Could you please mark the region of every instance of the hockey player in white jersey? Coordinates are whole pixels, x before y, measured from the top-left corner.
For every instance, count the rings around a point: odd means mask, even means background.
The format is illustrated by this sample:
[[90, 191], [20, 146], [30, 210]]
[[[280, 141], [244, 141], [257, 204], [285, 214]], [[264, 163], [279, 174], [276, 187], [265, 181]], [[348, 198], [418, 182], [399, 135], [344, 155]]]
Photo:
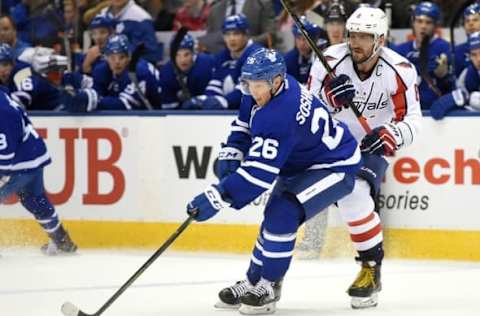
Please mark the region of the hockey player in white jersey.
[[[411, 144], [416, 138], [419, 129], [421, 114], [416, 80], [417, 76], [415, 68], [408, 60], [384, 46], [388, 29], [387, 19], [382, 9], [367, 7], [360, 7], [347, 19], [347, 43], [330, 46], [324, 53], [326, 59], [334, 73], [335, 77], [329, 75], [326, 69], [318, 59], [312, 65], [309, 81], [309, 89], [326, 101], [336, 118], [346, 123], [361, 146], [364, 164], [357, 176], [353, 192], [337, 202], [342, 219], [347, 225], [354, 247], [358, 254], [357, 260], [361, 265], [361, 271], [348, 290], [353, 308], [363, 308], [376, 306], [378, 301], [378, 293], [381, 289], [380, 271], [383, 257], [383, 236], [380, 218], [375, 208], [375, 200], [388, 163], [384, 157], [393, 156], [396, 151]], [[368, 135], [353, 112], [347, 108], [349, 103], [354, 106], [363, 114], [372, 130]]]

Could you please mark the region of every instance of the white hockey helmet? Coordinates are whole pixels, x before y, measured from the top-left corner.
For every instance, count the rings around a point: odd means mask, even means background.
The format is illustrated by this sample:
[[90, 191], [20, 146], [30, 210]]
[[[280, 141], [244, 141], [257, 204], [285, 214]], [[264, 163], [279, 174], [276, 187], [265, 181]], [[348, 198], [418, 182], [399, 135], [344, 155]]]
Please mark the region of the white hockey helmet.
[[363, 6], [354, 11], [348, 19], [346, 23], [347, 35], [348, 37], [350, 32], [355, 32], [371, 34], [374, 36], [374, 48], [372, 54], [365, 62], [370, 59], [378, 52], [380, 47], [379, 40], [382, 35], [386, 39], [388, 31], [388, 20], [386, 15], [384, 11], [378, 8]]

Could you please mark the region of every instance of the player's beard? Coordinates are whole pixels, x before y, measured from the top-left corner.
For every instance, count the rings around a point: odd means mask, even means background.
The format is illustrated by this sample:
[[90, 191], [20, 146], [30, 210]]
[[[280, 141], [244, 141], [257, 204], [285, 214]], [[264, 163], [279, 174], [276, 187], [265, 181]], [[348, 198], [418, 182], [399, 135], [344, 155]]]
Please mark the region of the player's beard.
[[365, 62], [369, 59], [373, 52], [371, 50], [367, 55], [364, 49], [354, 49], [350, 48], [351, 55], [352, 59], [355, 64], [361, 64]]

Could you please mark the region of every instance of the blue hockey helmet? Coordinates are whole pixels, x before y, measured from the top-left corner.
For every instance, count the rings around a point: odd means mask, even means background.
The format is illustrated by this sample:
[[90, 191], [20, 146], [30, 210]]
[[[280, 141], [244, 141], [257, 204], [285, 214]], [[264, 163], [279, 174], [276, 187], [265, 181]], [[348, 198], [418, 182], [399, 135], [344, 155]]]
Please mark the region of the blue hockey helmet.
[[[313, 38], [317, 37], [319, 36], [321, 31], [321, 27], [314, 23], [309, 21], [305, 16], [300, 16], [300, 21], [303, 25], [308, 34]], [[292, 27], [292, 32], [295, 37], [299, 36], [303, 36], [300, 30], [295, 23], [294, 23]]]
[[432, 19], [435, 23], [439, 22], [440, 16], [440, 9], [437, 4], [427, 1], [426, 1], [419, 3], [415, 8], [413, 13], [413, 17], [426, 16]]
[[237, 30], [247, 33], [249, 28], [249, 25], [246, 16], [242, 14], [235, 14], [237, 15], [232, 15], [225, 18], [222, 28], [222, 32], [225, 33], [228, 31]]
[[480, 49], [480, 32], [475, 32], [470, 34], [469, 33], [468, 38], [469, 50], [471, 50]]
[[104, 28], [113, 29], [115, 26], [115, 21], [111, 15], [109, 14], [97, 14], [91, 21], [88, 27], [90, 30], [98, 28]]
[[285, 77], [286, 71], [286, 64], [282, 55], [278, 52], [276, 50], [264, 48], [260, 48], [250, 55], [242, 67], [240, 79], [242, 91], [245, 94], [249, 94], [249, 92], [247, 80], [266, 80], [271, 86], [275, 77], [280, 76]]
[[193, 51], [195, 50], [195, 40], [192, 35], [191, 35], [188, 33], [186, 33], [179, 45], [178, 48], [179, 49], [187, 49]]
[[463, 13], [463, 18], [465, 19], [469, 16], [471, 15], [480, 14], [480, 3], [478, 2], [476, 2], [466, 7]]
[[108, 38], [108, 39], [107, 43], [104, 49], [104, 51], [105, 55], [116, 54], [125, 54], [129, 55], [130, 54], [130, 50], [128, 38], [124, 35], [113, 35]]
[[9, 44], [5, 43], [1, 43], [0, 46], [0, 62], [12, 62], [14, 61], [14, 57], [13, 50]]

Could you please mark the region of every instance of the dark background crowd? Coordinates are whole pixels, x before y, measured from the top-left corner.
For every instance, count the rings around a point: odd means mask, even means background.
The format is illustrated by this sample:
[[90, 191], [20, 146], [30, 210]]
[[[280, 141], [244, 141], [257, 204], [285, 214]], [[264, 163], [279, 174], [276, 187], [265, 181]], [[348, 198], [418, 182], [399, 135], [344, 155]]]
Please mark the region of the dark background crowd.
[[[11, 0], [1, 2], [0, 33], [0, 78], [3, 88], [28, 110], [65, 110], [73, 112], [89, 112], [97, 110], [174, 109], [237, 109], [241, 96], [238, 79], [240, 68], [247, 56], [257, 48], [263, 46], [280, 50], [285, 56], [289, 73], [302, 83], [306, 83], [312, 59], [310, 49], [279, 0], [217, 0], [212, 2], [201, 0], [90, 0]], [[422, 109], [430, 109], [440, 118], [451, 110], [480, 102], [478, 85], [472, 84], [478, 77], [479, 61], [469, 56], [476, 56], [476, 32], [480, 31], [480, 5], [473, 4], [465, 10], [465, 2], [448, 0], [427, 2], [413, 1], [297, 0], [291, 2], [294, 12], [301, 16], [308, 31], [322, 49], [345, 41], [345, 23], [352, 11], [363, 4], [383, 9], [388, 16], [391, 29], [406, 29], [405, 37], [398, 40], [390, 37], [388, 47], [403, 55], [418, 68], [418, 73], [424, 73], [419, 61], [421, 38], [426, 34], [432, 37], [427, 63], [433, 85], [424, 86], [426, 81], [419, 77]], [[451, 41], [448, 29], [453, 24], [462, 31], [463, 38]], [[470, 66], [472, 74], [466, 73]], [[460, 94], [464, 101], [458, 102]]]

